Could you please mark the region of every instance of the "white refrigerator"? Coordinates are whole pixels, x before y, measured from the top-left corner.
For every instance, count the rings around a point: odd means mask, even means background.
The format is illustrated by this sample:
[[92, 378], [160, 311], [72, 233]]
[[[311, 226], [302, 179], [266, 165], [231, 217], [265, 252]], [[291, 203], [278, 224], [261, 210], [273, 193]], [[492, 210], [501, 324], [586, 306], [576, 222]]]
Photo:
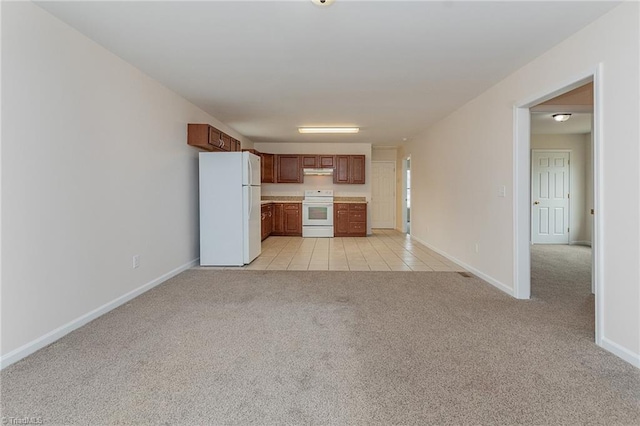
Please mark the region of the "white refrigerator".
[[248, 152], [234, 152], [224, 153], [200, 152], [199, 157], [200, 240], [200, 264], [204, 266], [237, 266], [248, 264], [261, 253], [261, 176], [260, 157]]

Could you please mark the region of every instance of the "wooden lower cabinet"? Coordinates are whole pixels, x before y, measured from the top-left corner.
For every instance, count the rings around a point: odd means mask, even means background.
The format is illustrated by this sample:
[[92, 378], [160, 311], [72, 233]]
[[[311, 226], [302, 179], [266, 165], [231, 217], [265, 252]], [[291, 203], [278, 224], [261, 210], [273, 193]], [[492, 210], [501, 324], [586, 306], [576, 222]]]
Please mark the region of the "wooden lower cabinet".
[[301, 204], [295, 203], [296, 204], [284, 204], [284, 235], [301, 236], [302, 234], [302, 225], [301, 208]]
[[334, 203], [334, 237], [366, 237], [367, 229], [367, 203]]
[[301, 203], [274, 203], [272, 206], [273, 227], [271, 231], [271, 235], [298, 236], [302, 236], [302, 220]]
[[273, 225], [273, 210], [271, 204], [266, 204], [261, 206], [261, 240], [266, 239], [272, 233]]
[[334, 203], [334, 236], [347, 236], [349, 231], [349, 217], [348, 204], [338, 204]]
[[272, 206], [272, 219], [273, 217], [271, 233], [273, 235], [284, 235], [284, 203], [273, 203]]

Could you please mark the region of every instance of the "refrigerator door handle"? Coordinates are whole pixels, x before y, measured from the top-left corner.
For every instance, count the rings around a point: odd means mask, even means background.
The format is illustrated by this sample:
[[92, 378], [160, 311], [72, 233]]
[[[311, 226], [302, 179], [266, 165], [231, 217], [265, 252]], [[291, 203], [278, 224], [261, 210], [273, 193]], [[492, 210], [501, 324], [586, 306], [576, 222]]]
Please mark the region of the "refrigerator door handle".
[[252, 162], [250, 157], [248, 156], [247, 155], [248, 169], [248, 180], [247, 184], [249, 185], [253, 185], [253, 177]]
[[248, 199], [249, 205], [249, 211], [248, 218], [251, 218], [253, 203], [253, 189], [251, 185], [248, 186], [249, 190], [249, 201]]

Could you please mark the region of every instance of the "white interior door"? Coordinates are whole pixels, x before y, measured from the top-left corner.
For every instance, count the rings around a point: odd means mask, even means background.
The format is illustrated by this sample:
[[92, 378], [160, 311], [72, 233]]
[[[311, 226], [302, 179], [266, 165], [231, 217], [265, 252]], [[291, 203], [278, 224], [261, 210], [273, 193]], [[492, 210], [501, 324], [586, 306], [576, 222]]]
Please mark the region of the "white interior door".
[[569, 244], [569, 183], [570, 151], [542, 151], [532, 150], [531, 208], [532, 244]]
[[372, 228], [395, 228], [396, 194], [396, 183], [395, 162], [372, 162], [372, 200], [371, 205]]

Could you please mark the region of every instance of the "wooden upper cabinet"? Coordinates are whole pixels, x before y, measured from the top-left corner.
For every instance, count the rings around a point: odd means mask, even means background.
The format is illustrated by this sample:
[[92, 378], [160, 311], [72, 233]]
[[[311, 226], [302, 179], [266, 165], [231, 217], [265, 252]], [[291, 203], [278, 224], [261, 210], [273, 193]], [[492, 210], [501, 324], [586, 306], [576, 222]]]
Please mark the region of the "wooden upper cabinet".
[[187, 141], [188, 145], [193, 146], [210, 151], [240, 151], [240, 142], [214, 127], [207, 124], [189, 123], [187, 131], [188, 129]]
[[365, 155], [351, 155], [350, 158], [350, 183], [355, 184], [365, 184]]
[[220, 148], [224, 151], [231, 151], [231, 138], [230, 136], [223, 133], [222, 132], [221, 137], [222, 144]]
[[189, 123], [187, 130], [188, 131], [187, 140], [188, 145], [200, 148], [207, 150], [212, 150], [212, 145], [210, 145], [209, 130], [209, 125], [205, 124], [193, 124]]
[[213, 150], [221, 150], [222, 148], [223, 143], [222, 138], [222, 132], [215, 128], [211, 126], [209, 126], [209, 138], [210, 142], [209, 142], [212, 147]]
[[350, 172], [350, 155], [336, 155], [335, 160], [334, 183], [350, 183], [350, 178], [349, 180]]
[[279, 183], [302, 183], [302, 175], [301, 160], [299, 155], [279, 155], [276, 155], [277, 181]]
[[307, 154], [305, 155], [301, 155], [302, 168], [334, 168], [334, 155], [311, 155]]
[[321, 155], [318, 157], [319, 161], [319, 166], [317, 167], [324, 168], [334, 168], [335, 158], [333, 155]]
[[274, 154], [260, 153], [261, 161], [261, 183], [275, 183], [275, 163], [274, 165], [275, 156]]
[[318, 168], [318, 156], [316, 155], [301, 155], [301, 160], [303, 169], [304, 168]]
[[365, 184], [365, 155], [335, 155], [335, 162], [334, 183], [341, 184]]

